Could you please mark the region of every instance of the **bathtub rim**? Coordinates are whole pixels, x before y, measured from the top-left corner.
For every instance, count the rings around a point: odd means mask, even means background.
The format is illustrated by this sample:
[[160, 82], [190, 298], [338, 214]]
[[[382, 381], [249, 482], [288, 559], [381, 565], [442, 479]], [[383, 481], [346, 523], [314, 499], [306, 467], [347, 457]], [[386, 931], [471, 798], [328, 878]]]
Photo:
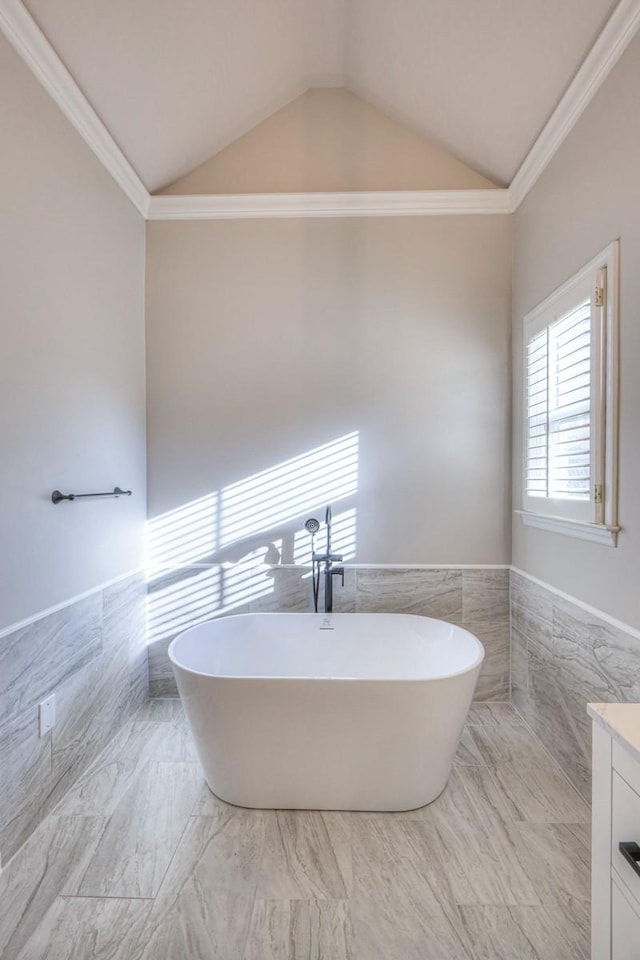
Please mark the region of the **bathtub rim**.
[[481, 667], [486, 655], [484, 644], [476, 635], [466, 628], [442, 619], [415, 614], [371, 613], [336, 613], [327, 616], [346, 616], [400, 617], [448, 624], [456, 630], [462, 631], [472, 637], [478, 647], [478, 656], [465, 668], [437, 676], [389, 677], [323, 676], [270, 674], [266, 675], [208, 673], [191, 668], [178, 661], [173, 654], [173, 647], [181, 639], [192, 632], [208, 624], [223, 620], [239, 619], [247, 617], [269, 617], [280, 616], [295, 617], [300, 616], [323, 617], [328, 615], [303, 612], [287, 611], [266, 611], [264, 612], [234, 614], [203, 621], [188, 628], [180, 633], [170, 642], [167, 653], [172, 666], [194, 676], [217, 680], [242, 681], [252, 680], [261, 681], [308, 681], [340, 683], [431, 683], [463, 676]]

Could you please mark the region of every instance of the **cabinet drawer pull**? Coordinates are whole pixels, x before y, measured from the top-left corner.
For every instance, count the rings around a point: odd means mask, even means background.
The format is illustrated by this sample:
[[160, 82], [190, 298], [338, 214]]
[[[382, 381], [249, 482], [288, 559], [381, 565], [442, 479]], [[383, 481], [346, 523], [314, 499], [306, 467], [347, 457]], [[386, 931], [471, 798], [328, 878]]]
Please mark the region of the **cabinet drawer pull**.
[[620, 852], [636, 873], [640, 876], [640, 847], [636, 842], [630, 841], [632, 842], [619, 842], [619, 848]]

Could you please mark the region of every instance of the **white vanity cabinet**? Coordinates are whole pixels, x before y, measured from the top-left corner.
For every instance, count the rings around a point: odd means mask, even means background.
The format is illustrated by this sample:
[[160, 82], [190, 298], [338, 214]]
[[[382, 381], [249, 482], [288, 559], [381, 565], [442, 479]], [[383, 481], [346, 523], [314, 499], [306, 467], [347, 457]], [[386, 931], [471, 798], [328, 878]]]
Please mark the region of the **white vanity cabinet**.
[[640, 960], [640, 704], [590, 704], [588, 709], [593, 721], [592, 850], [592, 960]]

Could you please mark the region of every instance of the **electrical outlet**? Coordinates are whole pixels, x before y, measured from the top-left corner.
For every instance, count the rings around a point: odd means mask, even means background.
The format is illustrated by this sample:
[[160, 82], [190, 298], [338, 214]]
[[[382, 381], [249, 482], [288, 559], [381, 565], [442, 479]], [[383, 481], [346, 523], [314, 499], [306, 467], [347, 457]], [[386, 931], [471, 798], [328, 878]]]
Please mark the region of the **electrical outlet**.
[[39, 734], [41, 738], [52, 729], [55, 724], [55, 695], [53, 694], [39, 704]]

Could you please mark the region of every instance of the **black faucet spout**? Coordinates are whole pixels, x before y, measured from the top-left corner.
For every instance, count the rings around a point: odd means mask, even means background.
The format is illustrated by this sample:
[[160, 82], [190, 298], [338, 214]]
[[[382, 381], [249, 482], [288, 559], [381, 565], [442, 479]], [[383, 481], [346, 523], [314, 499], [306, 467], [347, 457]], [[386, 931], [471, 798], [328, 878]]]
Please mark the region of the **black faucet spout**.
[[[329, 614], [333, 612], [333, 578], [340, 575], [342, 586], [344, 586], [344, 566], [335, 566], [332, 561], [328, 561], [325, 567], [324, 575], [325, 579], [325, 613]], [[342, 557], [334, 554], [331, 558], [340, 561]]]

